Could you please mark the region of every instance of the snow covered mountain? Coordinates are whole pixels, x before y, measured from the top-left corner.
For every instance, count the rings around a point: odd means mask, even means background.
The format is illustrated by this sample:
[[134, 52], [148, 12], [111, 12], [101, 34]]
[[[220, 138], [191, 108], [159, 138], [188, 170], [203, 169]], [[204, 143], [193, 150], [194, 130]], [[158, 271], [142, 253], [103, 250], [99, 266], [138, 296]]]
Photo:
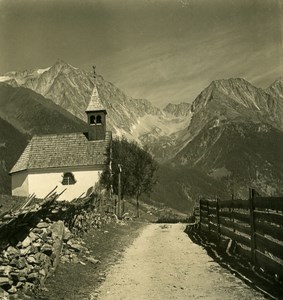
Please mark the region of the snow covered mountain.
[[[171, 114], [152, 105], [150, 101], [143, 99], [134, 99], [130, 97], [111, 83], [107, 81], [100, 75], [97, 76], [97, 86], [102, 103], [107, 110], [108, 114], [108, 129], [113, 131], [115, 135], [119, 136], [123, 135], [130, 139], [134, 139], [139, 142], [146, 140], [145, 135], [150, 134], [156, 138], [167, 135], [179, 130], [184, 125], [186, 117], [185, 115], [173, 120]], [[9, 84], [15, 87], [19, 86], [28, 88], [50, 99], [82, 120], [86, 120], [85, 109], [90, 98], [94, 83], [93, 77], [92, 73], [81, 70], [66, 63], [59, 59], [53, 66], [43, 69], [18, 72], [9, 72], [0, 77], [0, 81], [4, 81]]]
[[[131, 98], [118, 88], [98, 74], [97, 85], [101, 100], [108, 113], [108, 128], [117, 136], [125, 136], [147, 146], [159, 161], [170, 163], [165, 169], [169, 170], [170, 176], [166, 175], [165, 185], [159, 187], [159, 191], [155, 196], [166, 195], [176, 190], [176, 196], [182, 194], [183, 200], [173, 199], [167, 201], [183, 201], [182, 207], [188, 206], [186, 201], [194, 202], [194, 197], [205, 190], [207, 195], [217, 191], [227, 193], [229, 189], [237, 191], [239, 196], [243, 196], [249, 186], [254, 187], [264, 194], [275, 194], [282, 193], [283, 179], [283, 79], [276, 80], [270, 87], [265, 90], [258, 88], [241, 78], [236, 78], [212, 81], [210, 85], [202, 91], [192, 103], [169, 104], [163, 109], [156, 108], [149, 100]], [[10, 72], [0, 76], [0, 80], [14, 87], [24, 87], [32, 90], [51, 100], [82, 120], [85, 120], [85, 109], [89, 100], [94, 83], [91, 72], [83, 71], [60, 60], [50, 67], [42, 69], [19, 72]], [[161, 167], [160, 182], [164, 179], [165, 171]], [[197, 177], [197, 182], [187, 177]], [[183, 191], [177, 194], [178, 189]]]

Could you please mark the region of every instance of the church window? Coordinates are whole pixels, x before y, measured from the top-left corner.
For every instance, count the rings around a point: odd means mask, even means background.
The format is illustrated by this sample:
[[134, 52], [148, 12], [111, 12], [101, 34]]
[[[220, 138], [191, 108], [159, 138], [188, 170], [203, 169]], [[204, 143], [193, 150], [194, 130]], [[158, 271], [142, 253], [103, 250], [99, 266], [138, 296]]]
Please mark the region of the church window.
[[62, 185], [72, 185], [76, 183], [76, 181], [74, 177], [73, 173], [69, 172], [65, 172], [67, 173], [64, 173], [62, 183]]
[[98, 121], [95, 123], [100, 124], [102, 123], [102, 119], [100, 115], [97, 115], [96, 121]]
[[96, 123], [95, 117], [96, 116], [92, 115], [90, 117], [90, 124], [93, 125]]

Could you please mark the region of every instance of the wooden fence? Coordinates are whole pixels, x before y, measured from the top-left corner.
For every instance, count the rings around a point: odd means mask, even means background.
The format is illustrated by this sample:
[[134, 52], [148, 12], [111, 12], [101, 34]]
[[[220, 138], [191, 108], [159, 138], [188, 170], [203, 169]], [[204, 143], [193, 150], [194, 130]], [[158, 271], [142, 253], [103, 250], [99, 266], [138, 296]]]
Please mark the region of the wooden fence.
[[230, 239], [236, 242], [236, 253], [248, 257], [254, 266], [259, 267], [272, 274], [277, 276], [283, 280], [283, 197], [265, 197], [257, 196], [255, 190], [250, 189], [250, 195], [248, 200], [236, 200], [222, 201], [218, 199], [208, 200], [210, 199], [200, 199], [200, 229], [207, 234], [208, 238], [220, 240], [225, 239]]

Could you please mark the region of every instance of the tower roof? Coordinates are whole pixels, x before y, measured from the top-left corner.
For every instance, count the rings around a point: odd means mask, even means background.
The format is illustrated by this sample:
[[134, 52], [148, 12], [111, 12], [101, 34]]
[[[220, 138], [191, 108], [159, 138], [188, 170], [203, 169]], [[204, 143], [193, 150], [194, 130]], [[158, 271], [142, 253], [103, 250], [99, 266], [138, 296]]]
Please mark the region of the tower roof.
[[97, 111], [106, 110], [101, 101], [99, 95], [96, 84], [95, 83], [92, 93], [90, 101], [86, 109], [86, 112]]

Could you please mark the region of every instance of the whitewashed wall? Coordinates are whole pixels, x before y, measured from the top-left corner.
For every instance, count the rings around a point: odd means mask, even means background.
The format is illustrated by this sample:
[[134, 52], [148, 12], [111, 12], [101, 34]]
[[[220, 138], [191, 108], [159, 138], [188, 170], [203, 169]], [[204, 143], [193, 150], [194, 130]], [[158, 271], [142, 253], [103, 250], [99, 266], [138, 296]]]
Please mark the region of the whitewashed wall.
[[[35, 193], [37, 198], [44, 198], [51, 190], [57, 186], [56, 192], [59, 193], [65, 189], [67, 189], [59, 198], [58, 200], [71, 200], [79, 196], [97, 183], [102, 170], [101, 168], [94, 167], [90, 168], [87, 167], [79, 169], [78, 168], [74, 169], [68, 168], [48, 170], [41, 170], [36, 172], [34, 171], [29, 171], [29, 174], [27, 175], [28, 187], [27, 191], [26, 186], [22, 186], [22, 193], [27, 193], [26, 195], [30, 194]], [[72, 172], [76, 181], [76, 183], [72, 185], [62, 185], [63, 174], [66, 172]], [[17, 188], [17, 192], [20, 193], [20, 188]], [[15, 174], [13, 174], [13, 180], [17, 178], [14, 178]], [[13, 190], [13, 196], [14, 194], [14, 188]]]
[[15, 196], [28, 196], [29, 194], [28, 179], [28, 175], [27, 171], [23, 171], [21, 172], [13, 173], [12, 176], [12, 195]]

